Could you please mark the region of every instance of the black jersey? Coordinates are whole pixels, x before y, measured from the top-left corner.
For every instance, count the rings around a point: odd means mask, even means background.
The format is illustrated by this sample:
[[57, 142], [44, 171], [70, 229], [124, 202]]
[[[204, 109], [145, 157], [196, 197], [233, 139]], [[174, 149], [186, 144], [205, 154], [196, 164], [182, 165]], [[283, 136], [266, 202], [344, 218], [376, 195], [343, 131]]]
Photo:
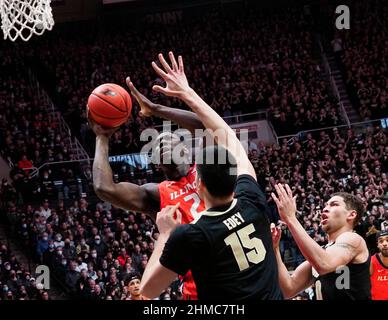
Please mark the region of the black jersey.
[[313, 270], [313, 276], [315, 280], [316, 294], [318, 298], [320, 295], [323, 300], [371, 300], [370, 264], [370, 256], [364, 263], [356, 264], [350, 263], [343, 268], [338, 269], [337, 272], [333, 272], [320, 276]]
[[235, 199], [227, 206], [215, 208], [204, 211], [198, 219], [189, 224], [179, 226], [171, 235], [165, 246], [160, 262], [165, 267], [181, 275], [187, 274], [188, 269], [192, 271], [193, 277], [197, 286], [198, 298], [203, 300], [228, 299], [238, 300], [255, 299], [283, 299], [278, 282], [278, 272], [276, 258], [273, 249], [266, 199], [257, 182], [250, 175], [240, 175], [237, 180], [235, 191]]

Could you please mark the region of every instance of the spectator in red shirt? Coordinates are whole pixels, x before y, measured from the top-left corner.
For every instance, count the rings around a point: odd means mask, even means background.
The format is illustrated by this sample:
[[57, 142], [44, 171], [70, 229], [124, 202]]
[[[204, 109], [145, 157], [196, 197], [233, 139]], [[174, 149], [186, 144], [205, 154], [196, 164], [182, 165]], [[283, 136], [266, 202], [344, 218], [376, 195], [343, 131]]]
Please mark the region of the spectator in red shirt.
[[120, 252], [120, 254], [117, 259], [118, 260], [121, 267], [125, 267], [124, 266], [126, 262], [129, 257], [129, 254], [128, 256], [125, 248], [122, 248]]
[[26, 172], [29, 172], [29, 170], [27, 170], [33, 167], [33, 165], [32, 161], [28, 160], [26, 155], [23, 155], [21, 160], [18, 163], [18, 167], [21, 169], [26, 170]]

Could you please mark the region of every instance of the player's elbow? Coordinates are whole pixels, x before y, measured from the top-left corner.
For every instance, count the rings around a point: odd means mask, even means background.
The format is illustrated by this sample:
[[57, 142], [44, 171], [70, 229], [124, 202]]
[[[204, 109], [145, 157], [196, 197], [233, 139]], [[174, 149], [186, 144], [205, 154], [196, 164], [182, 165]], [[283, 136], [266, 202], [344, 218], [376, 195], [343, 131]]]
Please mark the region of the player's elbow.
[[321, 261], [319, 262], [320, 263], [312, 264], [314, 268], [320, 276], [330, 273], [336, 270], [336, 266], [331, 263], [327, 261]]
[[294, 297], [298, 292], [297, 293], [296, 287], [297, 286], [293, 285], [293, 281], [290, 281], [290, 282], [286, 284], [284, 283], [280, 283], [280, 287], [284, 297], [284, 299], [290, 299]]
[[104, 200], [108, 200], [114, 193], [114, 186], [112, 185], [99, 182], [94, 182], [93, 184], [94, 190], [97, 196], [102, 199]]
[[291, 299], [298, 294], [292, 290], [282, 290], [282, 292], [285, 300], [286, 299]]

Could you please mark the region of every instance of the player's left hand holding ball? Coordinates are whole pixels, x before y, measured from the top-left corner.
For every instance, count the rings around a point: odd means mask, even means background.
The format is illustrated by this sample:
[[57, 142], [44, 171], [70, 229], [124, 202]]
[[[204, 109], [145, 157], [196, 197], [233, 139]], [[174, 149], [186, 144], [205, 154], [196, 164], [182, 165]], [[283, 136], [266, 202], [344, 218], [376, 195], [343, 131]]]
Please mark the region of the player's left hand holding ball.
[[110, 138], [113, 134], [119, 127], [114, 128], [104, 127], [94, 121], [93, 120], [90, 116], [89, 111], [87, 106], [87, 115], [89, 127], [91, 128], [96, 135], [97, 136], [104, 136], [108, 138]]

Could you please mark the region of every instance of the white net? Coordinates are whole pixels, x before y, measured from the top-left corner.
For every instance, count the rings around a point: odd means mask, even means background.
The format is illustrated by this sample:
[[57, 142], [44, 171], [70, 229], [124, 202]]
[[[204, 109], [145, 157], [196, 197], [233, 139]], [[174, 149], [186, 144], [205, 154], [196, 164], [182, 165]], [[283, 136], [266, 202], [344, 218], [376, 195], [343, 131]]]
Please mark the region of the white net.
[[8, 38], [14, 42], [18, 37], [25, 41], [29, 40], [33, 34], [42, 35], [45, 30], [51, 30], [54, 24], [54, 21], [50, 4], [51, 0], [0, 0], [1, 24], [4, 35], [4, 39]]

